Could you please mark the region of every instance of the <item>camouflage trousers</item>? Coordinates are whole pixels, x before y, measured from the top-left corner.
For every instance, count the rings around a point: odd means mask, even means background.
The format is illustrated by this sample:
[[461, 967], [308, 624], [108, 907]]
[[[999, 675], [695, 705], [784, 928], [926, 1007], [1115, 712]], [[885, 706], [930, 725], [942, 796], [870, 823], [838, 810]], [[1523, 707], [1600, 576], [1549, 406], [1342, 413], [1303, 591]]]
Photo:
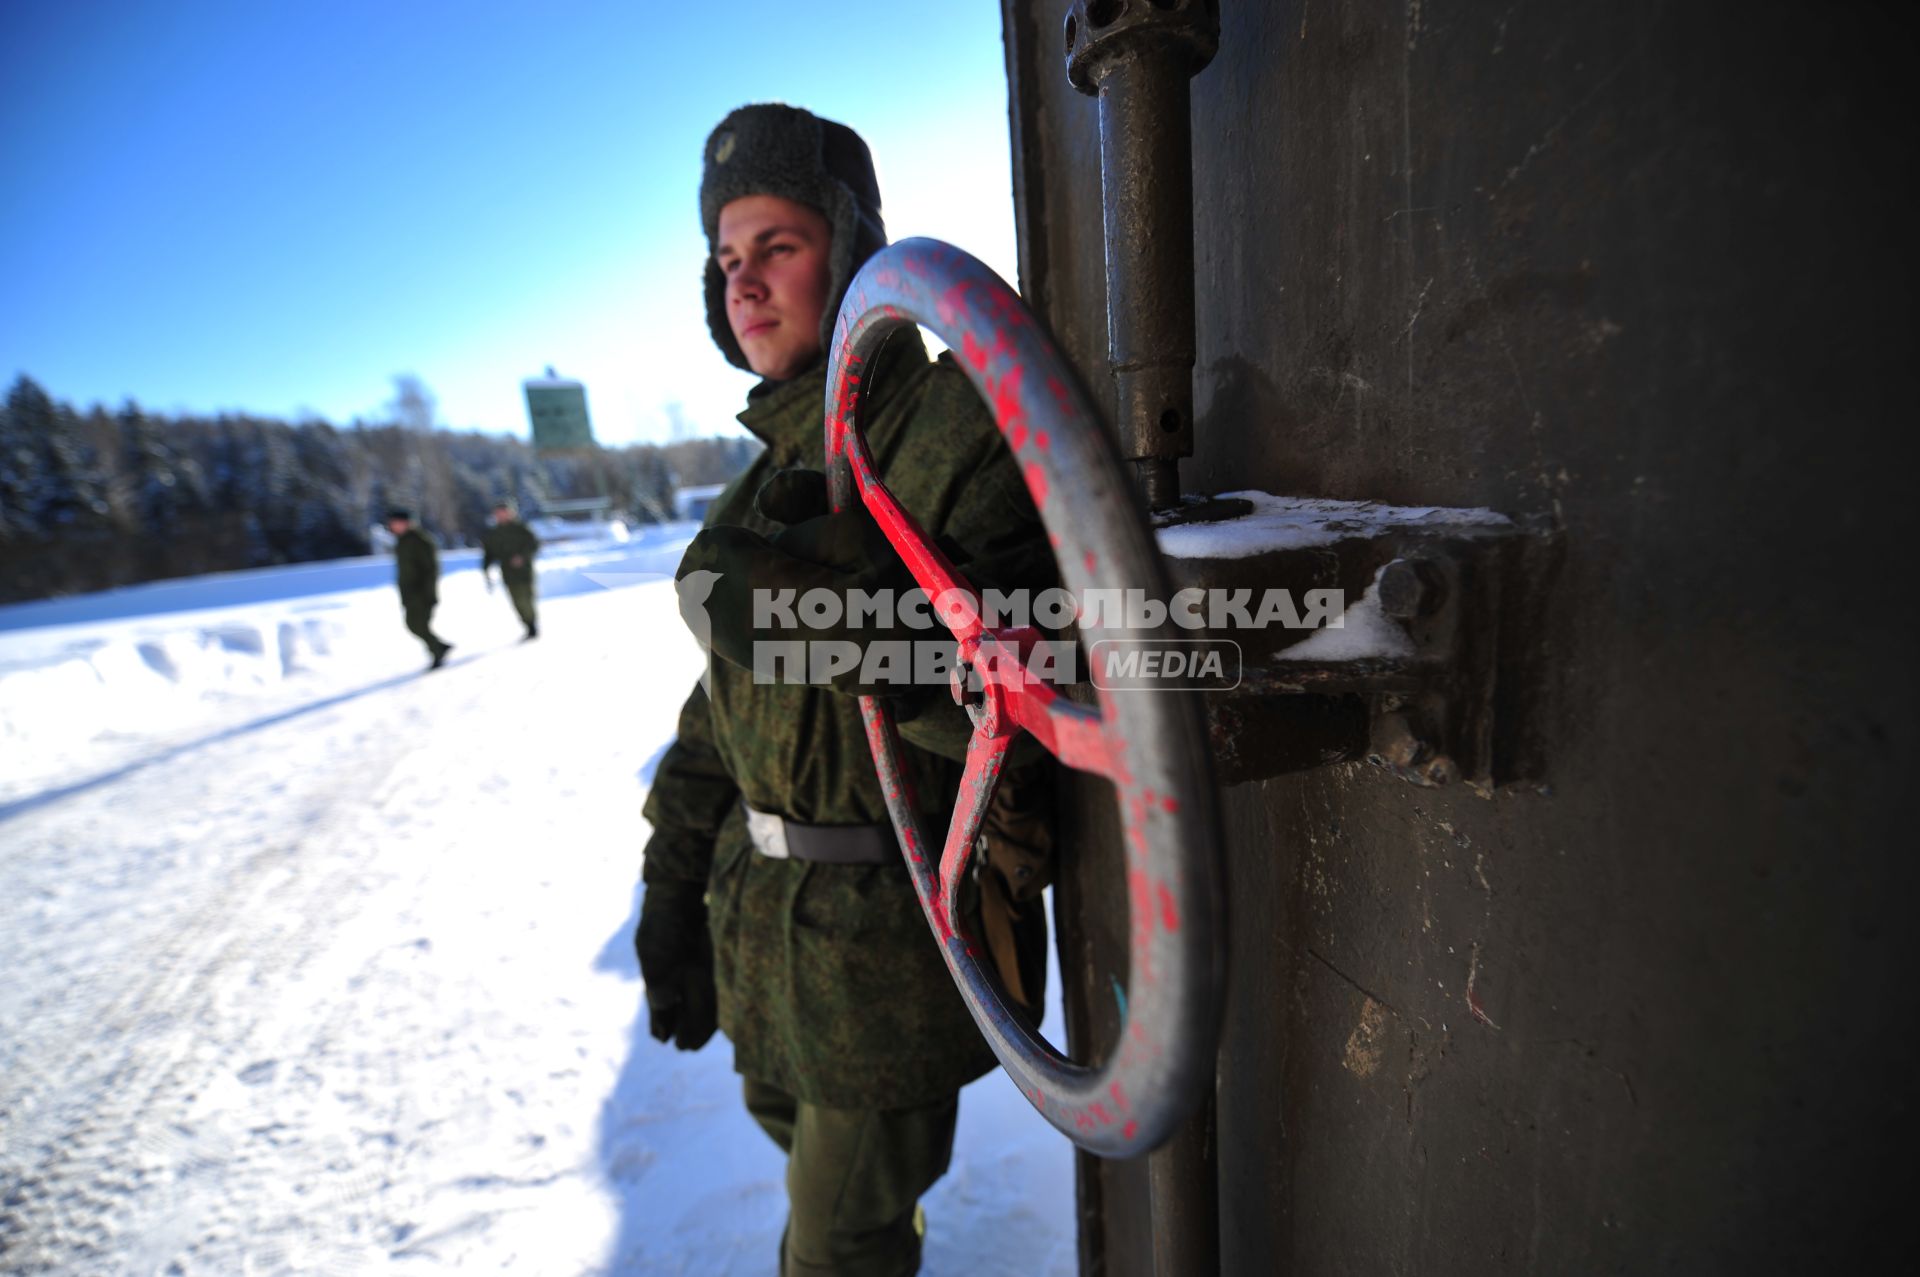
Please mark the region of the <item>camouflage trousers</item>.
[[430, 623], [435, 604], [429, 603], [422, 605], [405, 605], [404, 610], [406, 628], [426, 645], [430, 655], [436, 655], [448, 645], [431, 632]]
[[517, 616], [529, 633], [536, 632], [537, 626], [534, 583], [530, 580], [523, 582], [506, 581], [505, 587]]
[[928, 1106], [891, 1110], [848, 1110], [809, 1104], [772, 1085], [743, 1078], [748, 1111], [788, 1156], [786, 1179], [790, 1214], [782, 1243], [780, 1277], [909, 1277], [919, 1271], [922, 1225], [917, 1200], [946, 1172], [951, 1158], [958, 1107], [958, 1093]]

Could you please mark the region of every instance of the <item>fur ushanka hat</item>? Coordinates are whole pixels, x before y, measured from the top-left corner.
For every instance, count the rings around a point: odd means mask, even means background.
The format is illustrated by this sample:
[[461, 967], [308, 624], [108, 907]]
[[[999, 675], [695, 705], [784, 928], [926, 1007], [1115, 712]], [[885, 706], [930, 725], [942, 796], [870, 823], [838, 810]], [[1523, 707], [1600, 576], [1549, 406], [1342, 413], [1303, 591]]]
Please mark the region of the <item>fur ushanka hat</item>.
[[706, 143], [699, 205], [709, 248], [704, 283], [709, 332], [732, 365], [752, 371], [733, 333], [726, 312], [726, 279], [714, 260], [720, 211], [729, 202], [750, 195], [772, 195], [810, 206], [825, 215], [832, 228], [829, 295], [821, 319], [821, 349], [828, 348], [841, 299], [857, 268], [887, 243], [876, 176], [869, 149], [856, 132], [844, 125], [783, 104], [756, 104], [735, 109], [713, 130]]

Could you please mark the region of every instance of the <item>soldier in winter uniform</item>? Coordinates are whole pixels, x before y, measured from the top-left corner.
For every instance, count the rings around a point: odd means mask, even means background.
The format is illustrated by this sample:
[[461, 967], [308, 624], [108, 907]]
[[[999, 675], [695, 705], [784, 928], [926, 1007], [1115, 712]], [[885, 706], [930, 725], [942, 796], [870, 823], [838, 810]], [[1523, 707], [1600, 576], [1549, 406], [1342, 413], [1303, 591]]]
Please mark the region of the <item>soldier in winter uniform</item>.
[[483, 534], [482, 574], [490, 591], [492, 584], [490, 568], [499, 563], [501, 577], [515, 610], [525, 629], [525, 640], [538, 637], [533, 560], [541, 542], [526, 524], [517, 518], [511, 505], [503, 501], [495, 505], [492, 524]]
[[[824, 477], [825, 352], [841, 297], [858, 266], [886, 243], [871, 156], [852, 129], [784, 105], [736, 109], [709, 137], [699, 202], [710, 247], [705, 291], [711, 335], [732, 363], [762, 375], [739, 419], [767, 449], [715, 502], [679, 573], [706, 572], [712, 645], [706, 689], [694, 688], [646, 802], [645, 897], [636, 938], [654, 1037], [697, 1050], [718, 1026], [731, 1038], [750, 1113], [788, 1155], [789, 1218], [780, 1261], [785, 1275], [915, 1273], [925, 1224], [917, 1200], [948, 1168], [960, 1087], [994, 1064], [946, 969], [895, 842], [854, 696], [828, 686], [756, 682], [747, 657], [746, 585], [910, 586], [911, 579], [863, 510], [828, 515]], [[1045, 539], [1026, 489], [985, 405], [948, 355], [931, 363], [915, 329], [900, 329], [871, 364], [864, 424], [883, 480], [966, 570], [1020, 558]], [[1047, 788], [1003, 781], [999, 836], [976, 892], [993, 915], [981, 925], [1012, 995], [1038, 1007], [1046, 930], [1039, 900], [1051, 837], [1032, 800]], [[945, 688], [899, 690], [908, 766], [931, 828], [946, 828], [960, 772], [966, 722]], [[1022, 936], [1018, 960], [999, 939]]]
[[388, 527], [395, 537], [396, 580], [401, 598], [407, 629], [425, 644], [431, 659], [430, 669], [439, 669], [453, 645], [438, 638], [430, 629], [431, 616], [438, 602], [437, 588], [439, 569], [437, 550], [433, 541], [425, 532], [413, 526], [411, 511], [396, 508], [389, 512]]

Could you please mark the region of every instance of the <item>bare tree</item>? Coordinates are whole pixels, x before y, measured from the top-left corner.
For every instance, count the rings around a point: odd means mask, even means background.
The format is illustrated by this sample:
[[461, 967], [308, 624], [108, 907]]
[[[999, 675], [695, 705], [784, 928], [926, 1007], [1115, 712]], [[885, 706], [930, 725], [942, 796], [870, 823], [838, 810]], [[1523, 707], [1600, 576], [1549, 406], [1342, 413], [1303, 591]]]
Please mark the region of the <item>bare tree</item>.
[[420, 377], [410, 372], [393, 376], [395, 392], [387, 407], [391, 420], [404, 429], [421, 432], [428, 432], [434, 429], [437, 410], [437, 400]]

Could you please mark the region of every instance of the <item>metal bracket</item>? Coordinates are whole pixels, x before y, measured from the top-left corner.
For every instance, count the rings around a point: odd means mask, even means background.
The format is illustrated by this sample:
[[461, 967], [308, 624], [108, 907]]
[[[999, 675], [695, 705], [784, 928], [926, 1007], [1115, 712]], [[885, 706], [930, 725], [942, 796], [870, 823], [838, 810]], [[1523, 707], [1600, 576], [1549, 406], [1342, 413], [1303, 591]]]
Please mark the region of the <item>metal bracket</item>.
[[1242, 665], [1237, 685], [1207, 694], [1211, 741], [1223, 783], [1231, 784], [1361, 758], [1423, 787], [1462, 783], [1482, 794], [1501, 784], [1538, 777], [1541, 767], [1528, 725], [1540, 673], [1534, 615], [1555, 559], [1556, 540], [1543, 529], [1520, 524], [1487, 510], [1412, 508], [1245, 493], [1230, 495], [1253, 505], [1249, 514], [1226, 522], [1192, 523], [1175, 512], [1155, 520], [1176, 586], [1260, 597], [1281, 589], [1297, 600], [1313, 590], [1339, 590], [1346, 608], [1341, 629], [1215, 629], [1207, 637], [1238, 644]]

